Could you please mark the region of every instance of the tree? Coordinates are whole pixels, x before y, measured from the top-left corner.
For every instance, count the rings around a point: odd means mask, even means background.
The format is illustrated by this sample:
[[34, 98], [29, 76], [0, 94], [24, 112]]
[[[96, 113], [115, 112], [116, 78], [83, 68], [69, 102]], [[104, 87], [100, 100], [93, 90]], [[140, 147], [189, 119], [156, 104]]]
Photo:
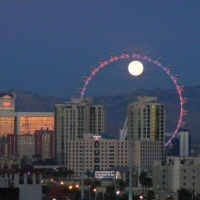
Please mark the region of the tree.
[[139, 179], [141, 186], [142, 184], [143, 190], [143, 194], [145, 191], [146, 181], [147, 173], [143, 171], [140, 173]]
[[141, 184], [143, 187], [143, 192], [145, 195], [145, 187], [147, 190], [148, 193], [150, 187], [152, 187], [153, 183], [152, 179], [149, 177], [148, 177], [146, 172], [141, 172], [139, 179]]
[[187, 200], [191, 198], [192, 197], [192, 193], [191, 190], [189, 190], [185, 188], [181, 188], [178, 190], [177, 191], [179, 198], [179, 200]]
[[147, 193], [148, 192], [150, 187], [152, 187], [153, 183], [152, 179], [148, 177], [146, 177], [145, 180], [145, 185], [147, 189]]
[[89, 169], [88, 168], [85, 173], [89, 178], [91, 173]]

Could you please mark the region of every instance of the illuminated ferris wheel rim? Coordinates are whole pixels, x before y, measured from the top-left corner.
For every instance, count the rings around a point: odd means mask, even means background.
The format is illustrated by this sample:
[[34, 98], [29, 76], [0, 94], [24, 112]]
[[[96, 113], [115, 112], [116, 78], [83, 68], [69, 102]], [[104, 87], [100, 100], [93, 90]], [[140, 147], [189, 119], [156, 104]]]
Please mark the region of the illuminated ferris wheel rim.
[[128, 55], [127, 54], [125, 50], [123, 50], [121, 56], [116, 56], [112, 53], [110, 56], [110, 59], [107, 61], [102, 60], [104, 59], [100, 59], [100, 63], [99, 67], [96, 68], [92, 67], [90, 68], [91, 74], [89, 77], [83, 77], [83, 82], [84, 80], [85, 84], [83, 88], [78, 88], [78, 90], [81, 94], [81, 99], [84, 96], [87, 86], [92, 79], [92, 78], [100, 69], [104, 67], [110, 63], [114, 62], [121, 59], [128, 59], [130, 58], [143, 60], [147, 61], [156, 65], [165, 71], [168, 76], [169, 74], [169, 76], [175, 85], [176, 88], [180, 99], [180, 114], [177, 126], [172, 136], [168, 142], [164, 145], [170, 147], [172, 144], [172, 139], [179, 136], [178, 133], [180, 127], [184, 126], [185, 123], [182, 120], [183, 116], [187, 114], [187, 110], [184, 110], [183, 105], [187, 102], [187, 98], [183, 98], [182, 93], [184, 91], [184, 87], [183, 86], [179, 86], [177, 82], [179, 78], [178, 74], [174, 76], [170, 74], [171, 66], [164, 67], [161, 63], [163, 59], [159, 58], [156, 60], [151, 59], [151, 55], [152, 54], [148, 53], [144, 56], [139, 55], [139, 51], [137, 49], [132, 56]]

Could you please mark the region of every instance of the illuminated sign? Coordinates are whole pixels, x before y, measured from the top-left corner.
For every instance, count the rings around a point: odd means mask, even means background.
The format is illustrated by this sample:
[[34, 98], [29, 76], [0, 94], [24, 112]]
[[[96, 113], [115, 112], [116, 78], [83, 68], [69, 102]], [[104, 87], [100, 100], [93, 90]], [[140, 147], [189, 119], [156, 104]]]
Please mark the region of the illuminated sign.
[[101, 136], [92, 136], [92, 137], [95, 141], [99, 141], [101, 137], [102, 138]]
[[95, 171], [95, 178], [100, 179], [115, 179], [115, 176], [116, 172], [114, 171]]
[[11, 105], [11, 103], [9, 102], [3, 102], [3, 106], [7, 107]]

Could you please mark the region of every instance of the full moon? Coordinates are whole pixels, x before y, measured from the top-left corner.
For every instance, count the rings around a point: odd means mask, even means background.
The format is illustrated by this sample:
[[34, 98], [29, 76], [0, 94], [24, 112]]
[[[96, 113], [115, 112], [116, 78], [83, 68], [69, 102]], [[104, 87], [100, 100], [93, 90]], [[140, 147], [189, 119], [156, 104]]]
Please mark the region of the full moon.
[[129, 73], [135, 76], [136, 76], [140, 75], [143, 71], [143, 66], [141, 62], [137, 61], [134, 61], [130, 63], [128, 67], [128, 69]]

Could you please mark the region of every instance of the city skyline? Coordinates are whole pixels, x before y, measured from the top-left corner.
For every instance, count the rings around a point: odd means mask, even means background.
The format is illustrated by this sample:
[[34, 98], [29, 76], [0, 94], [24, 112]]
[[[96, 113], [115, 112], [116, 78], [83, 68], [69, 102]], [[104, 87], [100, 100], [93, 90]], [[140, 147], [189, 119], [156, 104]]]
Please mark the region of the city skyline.
[[[198, 54], [200, 47], [198, 40], [200, 19], [198, 18], [199, 2], [173, 2], [169, 1], [161, 2], [129, 2], [111, 1], [107, 2], [93, 1], [82, 2], [78, 1], [70, 2], [38, 2], [40, 1], [26, 2], [1, 2], [0, 13], [0, 44], [1, 46], [0, 55], [1, 91], [6, 91], [12, 88], [28, 91], [40, 95], [46, 95], [50, 96], [55, 95], [61, 97], [81, 97], [77, 90], [78, 87], [83, 87], [84, 83], [81, 77], [90, 75], [90, 66], [98, 67], [100, 58], [106, 60], [110, 60], [110, 53], [114, 53], [119, 57], [124, 49], [131, 56], [136, 49], [140, 51], [141, 55], [145, 55], [149, 51], [152, 55], [152, 59], [156, 60], [159, 57], [163, 58], [163, 66], [172, 65], [172, 75], [180, 75], [179, 85], [190, 86], [199, 85]], [[134, 77], [129, 74], [127, 68], [131, 59], [126, 61], [113, 63], [109, 65], [95, 76], [87, 89], [86, 96], [92, 97], [102, 95], [114, 95], [133, 92], [137, 88], [144, 88], [148, 89], [158, 86], [161, 88], [175, 88], [170, 79], [160, 69], [145, 63], [145, 69], [143, 74], [139, 77]]]

